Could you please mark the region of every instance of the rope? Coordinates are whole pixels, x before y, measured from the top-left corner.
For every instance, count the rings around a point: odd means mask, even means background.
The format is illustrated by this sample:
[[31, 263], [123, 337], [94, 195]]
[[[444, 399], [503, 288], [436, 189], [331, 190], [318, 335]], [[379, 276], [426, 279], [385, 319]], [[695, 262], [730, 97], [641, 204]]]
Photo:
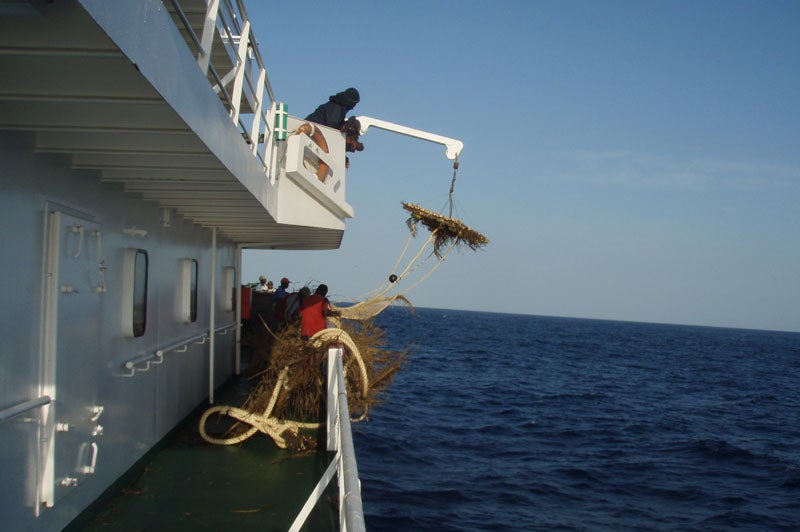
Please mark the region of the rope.
[[348, 333], [340, 329], [329, 328], [321, 330], [312, 336], [308, 341], [315, 347], [320, 347], [325, 343], [329, 343], [334, 341], [338, 341], [344, 344], [349, 350], [356, 360], [360, 369], [362, 384], [362, 398], [366, 398], [368, 393], [369, 385], [369, 379], [365, 365], [357, 347]]
[[[416, 256], [409, 262], [407, 266], [398, 276], [398, 281], [418, 268], [428, 260], [433, 253], [422, 260], [419, 260], [425, 250], [434, 240], [438, 230], [433, 230], [426, 241], [422, 246]], [[455, 246], [458, 240], [454, 238], [444, 253], [442, 253], [437, 262], [426, 274], [409, 286], [400, 292], [398, 296], [403, 295], [411, 290], [425, 280], [439, 267]], [[388, 292], [393, 287], [390, 286], [377, 294], [374, 299], [380, 298]]]
[[[260, 431], [270, 436], [280, 448], [286, 448], [286, 442], [282, 435], [288, 429], [293, 435], [298, 433], [299, 428], [316, 428], [320, 424], [301, 423], [279, 419], [270, 416], [280, 393], [288, 377], [289, 367], [285, 366], [281, 372], [274, 388], [270, 401], [263, 414], [253, 413], [238, 407], [226, 406], [218, 406], [212, 407], [205, 411], [199, 422], [199, 428], [201, 436], [210, 443], [221, 445], [230, 445], [237, 444], [249, 438], [257, 432]], [[240, 435], [227, 438], [216, 438], [209, 435], [204, 428], [208, 417], [215, 413], [229, 416], [239, 421], [248, 424], [252, 427]]]
[[[271, 437], [280, 448], [287, 448], [287, 443], [283, 435], [287, 430], [295, 435], [299, 432], [299, 428], [319, 428], [319, 423], [301, 423], [285, 420], [280, 420], [276, 418], [250, 412], [240, 408], [229, 406], [219, 406], [208, 409], [201, 418], [200, 425], [201, 436], [210, 443], [221, 445], [231, 445], [240, 443], [259, 431], [264, 433]], [[227, 415], [239, 421], [253, 426], [242, 434], [231, 438], [220, 439], [209, 436], [204, 429], [206, 418], [215, 412], [223, 415]]]
[[381, 313], [387, 307], [396, 301], [401, 301], [413, 309], [413, 305], [402, 293], [397, 295], [381, 298], [376, 298], [360, 302], [347, 307], [336, 307], [339, 317], [346, 319], [360, 321], [364, 321], [374, 317]]
[[457, 241], [454, 239], [450, 244], [447, 249], [438, 259], [437, 263], [423, 276], [405, 290], [406, 292], [411, 290], [429, 277], [444, 261], [446, 257], [451, 251], [454, 247]]
[[[409, 218], [409, 223], [410, 234], [396, 262], [390, 271], [392, 272], [388, 284], [385, 280], [379, 287], [368, 294], [366, 299], [350, 307], [351, 310], [342, 312], [342, 316], [349, 319], [362, 320], [372, 318], [381, 312], [396, 299], [401, 299], [408, 302], [404, 295], [424, 281], [439, 267], [455, 246], [471, 230], [459, 222], [461, 228], [442, 254], [438, 248], [437, 234], [441, 226], [434, 229], [427, 224], [422, 223], [432, 229], [428, 239], [422, 245], [418, 253], [410, 260], [402, 271], [396, 274], [397, 269], [405, 255], [416, 232], [416, 222], [413, 218]], [[397, 292], [395, 296], [383, 297], [398, 285], [399, 281], [425, 264], [432, 255], [437, 255], [438, 260], [430, 270], [409, 286]], [[454, 191], [459, 165], [457, 156], [453, 164], [453, 171], [448, 198], [449, 214], [448, 218], [452, 218], [455, 203], [454, 198]], [[435, 241], [434, 248], [432, 253], [422, 259], [425, 249]], [[453, 229], [452, 225], [445, 230], [449, 231]], [[374, 312], [365, 309], [375, 309]], [[469, 247], [474, 247], [471, 242]]]
[[[392, 296], [384, 297], [402, 279], [423, 265], [435, 253], [431, 253], [426, 257], [421, 259], [424, 252], [436, 237], [438, 229], [431, 232], [430, 236], [422, 245], [419, 251], [407, 265], [403, 271], [398, 274], [395, 283], [384, 285], [374, 292], [373, 296], [366, 300], [351, 306], [339, 309], [343, 318], [361, 321], [374, 317], [396, 300], [401, 299], [410, 305], [410, 301], [404, 295], [410, 291], [428, 278], [443, 262], [455, 246], [458, 240], [454, 238], [445, 251], [438, 258], [437, 262], [422, 276], [410, 285]], [[401, 254], [401, 258], [405, 253], [408, 246], [408, 241]], [[372, 311], [362, 310], [370, 307]]]
[[[407, 265], [403, 271], [398, 274], [395, 283], [391, 283], [383, 288], [378, 290], [376, 294], [370, 299], [373, 300], [381, 298], [393, 288], [394, 288], [398, 281], [403, 278], [422, 264], [423, 261], [414, 265], [423, 253], [425, 249], [434, 239], [434, 234], [431, 234], [426, 242], [422, 246], [417, 254]], [[402, 256], [397, 260], [399, 265], [400, 260], [405, 253], [408, 246], [408, 241], [402, 252]], [[408, 288], [400, 292], [401, 295], [405, 293], [411, 288]], [[395, 271], [397, 264], [396, 264], [392, 271]]]
[[[369, 300], [380, 298], [392, 288], [400, 278], [398, 275], [398, 279], [393, 283], [386, 280], [377, 288], [360, 297], [360, 299]], [[414, 233], [410, 233], [403, 248], [398, 257], [395, 263], [389, 271], [393, 273], [396, 271], [410, 244], [414, 237]]]
[[[388, 282], [384, 281], [378, 288], [369, 293], [365, 297], [366, 301], [380, 299], [394, 287], [398, 281], [424, 264], [428, 257], [421, 261], [416, 262], [421, 256], [426, 247], [435, 239], [435, 230], [429, 238], [422, 246], [418, 254], [408, 263], [406, 267], [401, 273], [397, 274], [397, 279], [393, 282]], [[454, 171], [452, 177], [448, 197], [449, 217], [452, 217], [454, 206], [454, 190], [459, 166], [458, 157], [456, 156], [453, 166]], [[404, 246], [390, 272], [394, 273], [397, 269], [406, 253], [411, 242], [415, 235], [415, 231], [412, 229]], [[399, 292], [399, 296], [407, 293], [410, 289], [419, 284], [417, 281], [414, 285]], [[439, 263], [427, 274], [423, 278], [427, 278], [438, 266], [442, 261], [441, 257]]]
[[[278, 398], [289, 376], [289, 366], [285, 366], [279, 375], [269, 403], [262, 414], [254, 413], [241, 408], [230, 406], [215, 406], [207, 409], [201, 417], [199, 423], [199, 430], [202, 438], [209, 443], [220, 445], [232, 445], [240, 443], [251, 437], [259, 431], [271, 437], [278, 447], [286, 449], [288, 444], [284, 435], [287, 431], [296, 437], [300, 429], [314, 429], [320, 427], [321, 423], [305, 423], [288, 420], [281, 420], [271, 415]], [[326, 343], [337, 341], [345, 345], [358, 364], [360, 370], [362, 386], [362, 397], [366, 399], [369, 388], [369, 380], [365, 364], [357, 347], [348, 333], [340, 329], [322, 329], [308, 340], [315, 347], [320, 347]], [[216, 413], [230, 417], [252, 426], [240, 435], [227, 438], [217, 438], [208, 434], [205, 429], [206, 422], [211, 415]]]

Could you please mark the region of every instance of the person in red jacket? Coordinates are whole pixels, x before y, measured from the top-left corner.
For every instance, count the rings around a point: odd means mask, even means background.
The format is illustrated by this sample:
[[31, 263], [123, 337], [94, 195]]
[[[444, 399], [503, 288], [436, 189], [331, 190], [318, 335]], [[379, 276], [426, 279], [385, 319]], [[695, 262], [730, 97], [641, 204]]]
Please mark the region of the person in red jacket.
[[326, 297], [329, 288], [324, 284], [320, 284], [312, 295], [307, 296], [302, 299], [298, 313], [300, 314], [301, 320], [301, 338], [306, 340], [321, 330], [327, 327], [325, 316], [330, 315], [331, 311], [330, 303]]

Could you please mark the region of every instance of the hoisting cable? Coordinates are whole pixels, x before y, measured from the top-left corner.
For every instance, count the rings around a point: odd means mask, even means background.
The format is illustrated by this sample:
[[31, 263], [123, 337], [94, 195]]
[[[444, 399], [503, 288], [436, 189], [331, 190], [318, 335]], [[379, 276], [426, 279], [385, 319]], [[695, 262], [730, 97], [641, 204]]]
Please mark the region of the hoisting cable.
[[[377, 289], [367, 295], [367, 299], [376, 298], [380, 298], [393, 288], [394, 283], [398, 280], [402, 278], [411, 271], [411, 267], [420, 256], [422, 252], [422, 249], [419, 254], [409, 264], [403, 272], [398, 275], [394, 275], [394, 280], [389, 282], [388, 285], [384, 283]], [[454, 206], [454, 190], [458, 168], [459, 170], [458, 156], [456, 155], [453, 165], [453, 173], [450, 186], [448, 200], [449, 212], [448, 216], [452, 217]], [[396, 262], [390, 271], [394, 273], [397, 269], [406, 252], [411, 241], [416, 234], [412, 231]], [[423, 246], [423, 250], [430, 241], [432, 241], [433, 236]], [[403, 291], [407, 292], [410, 288]]]
[[458, 160], [458, 156], [456, 156], [453, 165], [454, 170], [451, 182], [449, 193], [449, 212], [448, 216], [452, 218], [453, 210], [453, 200], [454, 188], [456, 180], [456, 177], [459, 166]]

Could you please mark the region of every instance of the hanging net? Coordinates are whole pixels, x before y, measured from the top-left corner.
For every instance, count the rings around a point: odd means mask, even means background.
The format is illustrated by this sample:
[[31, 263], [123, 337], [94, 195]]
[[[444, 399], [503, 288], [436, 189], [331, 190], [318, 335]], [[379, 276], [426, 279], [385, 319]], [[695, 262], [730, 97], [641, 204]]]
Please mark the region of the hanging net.
[[346, 319], [360, 321], [365, 321], [375, 317], [390, 305], [398, 301], [403, 303], [413, 310], [413, 306], [409, 300], [402, 294], [386, 297], [377, 297], [365, 300], [346, 307], [335, 307], [340, 316]]

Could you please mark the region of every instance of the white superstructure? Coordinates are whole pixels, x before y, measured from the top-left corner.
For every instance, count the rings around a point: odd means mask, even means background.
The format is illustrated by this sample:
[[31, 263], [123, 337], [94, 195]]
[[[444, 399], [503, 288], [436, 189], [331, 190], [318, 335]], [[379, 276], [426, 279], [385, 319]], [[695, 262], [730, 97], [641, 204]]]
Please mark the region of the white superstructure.
[[[243, 4], [236, 0], [57, 0], [0, 0], [0, 180], [2, 311], [2, 351], [0, 355], [0, 512], [3, 530], [60, 530], [100, 494], [238, 369], [236, 334], [241, 249], [329, 249], [338, 247], [352, 209], [345, 200], [345, 140], [340, 132], [322, 127], [330, 151], [322, 154], [308, 136], [285, 140], [273, 128], [280, 107], [272, 92]], [[323, 183], [302, 161], [322, 158], [331, 170]], [[289, 116], [286, 129], [292, 131], [301, 121]]]

